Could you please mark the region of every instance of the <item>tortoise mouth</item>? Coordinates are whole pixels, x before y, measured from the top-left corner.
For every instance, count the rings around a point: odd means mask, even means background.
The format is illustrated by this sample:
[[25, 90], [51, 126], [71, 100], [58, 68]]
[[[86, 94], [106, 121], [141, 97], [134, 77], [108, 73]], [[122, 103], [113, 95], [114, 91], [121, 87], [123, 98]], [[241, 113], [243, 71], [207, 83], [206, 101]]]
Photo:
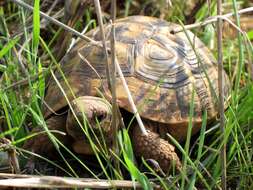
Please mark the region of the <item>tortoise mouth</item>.
[[91, 118], [78, 118], [82, 125], [80, 126], [79, 122], [75, 121], [76, 120], [68, 117], [67, 122], [67, 133], [75, 139], [84, 139], [82, 138], [86, 135], [95, 136], [93, 135], [101, 136], [101, 134], [105, 134], [110, 132], [111, 128], [111, 116], [105, 115], [104, 115], [97, 117], [95, 116]]

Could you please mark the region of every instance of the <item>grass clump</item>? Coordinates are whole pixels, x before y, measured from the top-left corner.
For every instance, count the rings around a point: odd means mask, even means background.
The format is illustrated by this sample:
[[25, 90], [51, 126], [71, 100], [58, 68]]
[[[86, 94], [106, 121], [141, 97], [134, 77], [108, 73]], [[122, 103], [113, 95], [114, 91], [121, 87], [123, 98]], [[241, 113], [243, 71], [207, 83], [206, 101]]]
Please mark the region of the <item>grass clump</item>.
[[[157, 182], [165, 189], [221, 189], [221, 168], [220, 149], [224, 143], [227, 149], [227, 177], [228, 187], [242, 189], [252, 189], [252, 177], [253, 173], [252, 156], [252, 138], [253, 96], [252, 73], [252, 63], [253, 47], [249, 40], [252, 40], [252, 30], [243, 35], [239, 33], [237, 39], [225, 38], [223, 42], [224, 64], [225, 69], [231, 81], [231, 89], [229, 105], [225, 113], [226, 119], [225, 137], [223, 140], [218, 123], [207, 124], [207, 113], [203, 112], [202, 127], [197, 137], [192, 138], [190, 129], [186, 141], [180, 144], [169, 135], [171, 142], [175, 145], [182, 156], [183, 166], [182, 173], [163, 175], [152, 169], [145, 161], [142, 162], [146, 170], [137, 169], [130, 138], [126, 130], [122, 130], [118, 135], [120, 150], [118, 154], [114, 153], [106, 144], [105, 139], [94, 139], [94, 132], [88, 130], [87, 125], [83, 120], [78, 123], [82, 126], [83, 132], [90, 143], [95, 153], [91, 160], [86, 160], [81, 156], [74, 153], [55, 137], [55, 132], [48, 129], [43, 115], [42, 106], [49, 74], [56, 69], [62, 72], [59, 66], [59, 61], [64, 53], [55, 57], [59, 45], [63, 38], [63, 30], [47, 22], [40, 17], [39, 10], [48, 10], [43, 1], [35, 0], [33, 14], [13, 3], [8, 2], [0, 7], [0, 66], [1, 78], [0, 101], [0, 127], [1, 132], [0, 137], [8, 137], [16, 147], [18, 151], [22, 152], [22, 146], [25, 141], [31, 138], [28, 131], [35, 126], [42, 126], [45, 132], [39, 132], [35, 135], [46, 132], [54, 144], [62, 162], [53, 162], [49, 159], [33, 154], [33, 156], [39, 157], [49, 162], [60, 170], [62, 175], [80, 177], [80, 168], [85, 171], [86, 177], [113, 179], [127, 179], [136, 180], [146, 189], [152, 189], [152, 185]], [[118, 17], [122, 17], [135, 14], [142, 14], [161, 17], [169, 21], [188, 23], [187, 19], [190, 14], [194, 22], [202, 21], [209, 16], [216, 16], [216, 5], [214, 1], [209, 4], [196, 4], [197, 11], [183, 11], [186, 5], [180, 1], [172, 1], [172, 8], [165, 6], [165, 1], [141, 1], [127, 0], [118, 5]], [[94, 8], [90, 6], [82, 11], [78, 21], [70, 27], [80, 30], [86, 28], [91, 29], [97, 27]], [[215, 25], [211, 24], [194, 30], [210, 48], [215, 53], [216, 49]], [[62, 3], [52, 9], [50, 14], [56, 16], [60, 21], [66, 22], [65, 17], [57, 15], [63, 11]], [[240, 26], [237, 1], [225, 1], [233, 6], [231, 11], [235, 13], [236, 24]], [[109, 12], [108, 5], [101, 0], [102, 7], [105, 14]], [[114, 158], [122, 165], [117, 168], [111, 163]], [[251, 3], [245, 0], [240, 6], [247, 6]], [[69, 40], [62, 45], [65, 53]], [[194, 103], [191, 103], [191, 114], [193, 118]], [[98, 167], [89, 162], [96, 160]], [[192, 128], [191, 121], [188, 129]]]

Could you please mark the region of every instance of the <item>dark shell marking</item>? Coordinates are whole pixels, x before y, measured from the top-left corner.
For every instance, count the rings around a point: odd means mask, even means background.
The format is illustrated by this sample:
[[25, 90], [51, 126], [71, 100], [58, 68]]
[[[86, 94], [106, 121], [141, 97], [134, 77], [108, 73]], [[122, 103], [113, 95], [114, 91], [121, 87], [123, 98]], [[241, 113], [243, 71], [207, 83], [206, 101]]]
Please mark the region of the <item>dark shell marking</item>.
[[[133, 16], [117, 20], [116, 25], [116, 50], [117, 58], [125, 77], [134, 100], [142, 117], [163, 123], [174, 124], [185, 124], [189, 122], [190, 103], [194, 92], [194, 122], [200, 123], [203, 111], [207, 110], [209, 118], [214, 117], [217, 113], [217, 100], [215, 97], [218, 91], [218, 78], [216, 61], [202, 42], [189, 31], [187, 31], [188, 37], [183, 33], [171, 34], [170, 31], [178, 25], [151, 17], [137, 16]], [[97, 89], [101, 89], [101, 85], [104, 85], [105, 94], [110, 98], [110, 94], [106, 86], [105, 63], [105, 57], [102, 49], [80, 40], [76, 45], [64, 58], [61, 63], [61, 68], [75, 96], [88, 95], [97, 96]], [[62, 93], [53, 79], [50, 80], [45, 101], [55, 112], [68, 105]], [[119, 106], [131, 111], [125, 91], [119, 78], [117, 78], [116, 85], [116, 90]], [[74, 97], [61, 76], [60, 72], [56, 72], [56, 76], [71, 101]], [[99, 30], [95, 29], [86, 34], [98, 41], [101, 40]], [[225, 95], [228, 96], [229, 82], [224, 71], [224, 83]], [[105, 25], [106, 36], [109, 37], [110, 31], [110, 25]], [[49, 116], [51, 112], [47, 108], [44, 115]], [[189, 43], [188, 36], [191, 41]]]

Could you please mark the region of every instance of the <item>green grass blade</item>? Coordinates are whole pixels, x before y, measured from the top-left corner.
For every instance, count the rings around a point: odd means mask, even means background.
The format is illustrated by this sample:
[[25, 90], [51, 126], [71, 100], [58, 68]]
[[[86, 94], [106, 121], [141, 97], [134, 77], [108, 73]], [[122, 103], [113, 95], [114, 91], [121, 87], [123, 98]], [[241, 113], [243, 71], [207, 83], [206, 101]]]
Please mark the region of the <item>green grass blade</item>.
[[[204, 111], [202, 119], [202, 124], [200, 133], [199, 142], [197, 157], [196, 162], [199, 163], [200, 161], [200, 160], [202, 153], [204, 144], [205, 134], [206, 127], [207, 121], [207, 111]], [[197, 174], [195, 170], [194, 173], [190, 182], [189, 188], [190, 190], [195, 188], [196, 176]]]
[[[234, 98], [232, 104], [233, 102], [235, 107], [237, 103], [235, 103], [239, 101], [238, 100], [236, 96], [238, 93], [239, 88], [240, 84], [240, 81], [242, 73], [244, 62], [244, 49], [243, 45], [242, 38], [241, 34], [238, 31], [237, 41], [238, 39], [239, 57], [239, 61], [238, 68], [236, 74], [235, 86], [234, 91], [235, 93]], [[233, 6], [236, 20], [236, 24], [239, 28], [240, 26], [240, 21], [237, 7], [237, 3], [236, 0], [233, 0]]]
[[33, 48], [33, 52], [35, 55], [36, 56], [38, 48], [39, 43], [40, 31], [40, 0], [35, 0], [34, 3], [33, 21], [33, 42], [32, 40], [33, 44], [32, 47]]
[[0, 51], [0, 59], [6, 54], [7, 54], [12, 47], [14, 47], [14, 46], [19, 40], [19, 38], [15, 38], [15, 39], [9, 41], [9, 43], [4, 46]]
[[[195, 91], [193, 87], [192, 92], [191, 101], [189, 107], [190, 105], [189, 120], [187, 135], [184, 149], [185, 153], [185, 155], [189, 155], [190, 140], [191, 138], [193, 123], [192, 121], [194, 116], [194, 103]], [[181, 189], [185, 189], [185, 180], [184, 176], [188, 176], [186, 175], [187, 173], [186, 167], [187, 165], [187, 160], [185, 156], [183, 156], [183, 164], [182, 173], [186, 173], [182, 177]]]
[[38, 63], [38, 87], [39, 95], [42, 99], [44, 97], [45, 87], [46, 87], [45, 80], [44, 76], [41, 74], [39, 74], [43, 72], [42, 67], [42, 65], [40, 61]]
[[127, 130], [123, 129], [120, 139], [120, 145], [123, 153], [123, 157], [128, 170], [130, 173], [133, 181], [135, 178], [142, 186], [142, 188], [146, 190], [150, 190], [153, 189], [148, 179], [144, 174], [140, 172], [136, 166], [134, 164], [132, 147], [130, 138], [128, 134]]

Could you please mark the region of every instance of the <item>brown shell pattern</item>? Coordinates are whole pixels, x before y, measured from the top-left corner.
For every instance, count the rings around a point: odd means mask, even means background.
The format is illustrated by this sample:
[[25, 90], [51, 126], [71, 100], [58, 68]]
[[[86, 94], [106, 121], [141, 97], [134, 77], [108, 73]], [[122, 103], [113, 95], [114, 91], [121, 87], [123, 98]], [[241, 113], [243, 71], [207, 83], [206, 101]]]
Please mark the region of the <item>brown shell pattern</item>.
[[[209, 118], [214, 117], [217, 113], [218, 76], [216, 62], [213, 56], [201, 41], [188, 30], [187, 35], [183, 32], [175, 34], [171, 34], [171, 30], [178, 25], [155, 18], [142, 16], [134, 16], [117, 20], [115, 27], [116, 31], [116, 52], [118, 61], [126, 79], [127, 83], [139, 112], [142, 117], [158, 122], [174, 124], [187, 123], [189, 119], [190, 105], [193, 101], [194, 109], [194, 121], [200, 122], [204, 110], [207, 110]], [[64, 58], [61, 63], [61, 69], [65, 76], [65, 80], [60, 71], [54, 72], [57, 80], [64, 90], [70, 102], [75, 97], [86, 95], [98, 96], [98, 89], [102, 90], [106, 97], [110, 98], [110, 94], [107, 87], [105, 67], [106, 62], [103, 49], [95, 46], [82, 40], [81, 39]], [[47, 93], [45, 100], [46, 102], [55, 112], [68, 105], [65, 97], [53, 78], [49, 82]], [[131, 109], [125, 91], [119, 78], [117, 78], [116, 85], [116, 93], [119, 106], [131, 112]], [[89, 31], [88, 35], [97, 41], [101, 40], [99, 29]], [[224, 71], [224, 85], [225, 95], [228, 96], [229, 90], [229, 82], [227, 76]], [[105, 29], [108, 42], [108, 48], [110, 45], [110, 25], [106, 25]], [[50, 110], [46, 109], [45, 114], [47, 117], [51, 114]]]

